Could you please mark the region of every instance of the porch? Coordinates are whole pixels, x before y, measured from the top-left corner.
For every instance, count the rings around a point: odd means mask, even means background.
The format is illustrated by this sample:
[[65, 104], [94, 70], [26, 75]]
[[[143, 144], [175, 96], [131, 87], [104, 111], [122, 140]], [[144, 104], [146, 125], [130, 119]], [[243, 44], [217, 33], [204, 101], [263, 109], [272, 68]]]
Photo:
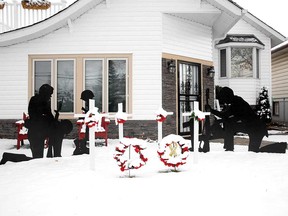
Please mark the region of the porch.
[[51, 2], [51, 6], [47, 9], [43, 10], [28, 9], [24, 9], [21, 4], [21, 0], [15, 1], [17, 0], [4, 0], [5, 4], [3, 8], [4, 9], [0, 9], [0, 33], [1, 33], [28, 26], [46, 19], [51, 16], [52, 16], [57, 13], [63, 9], [67, 6], [67, 2], [64, 0], [59, 0], [59, 2]]

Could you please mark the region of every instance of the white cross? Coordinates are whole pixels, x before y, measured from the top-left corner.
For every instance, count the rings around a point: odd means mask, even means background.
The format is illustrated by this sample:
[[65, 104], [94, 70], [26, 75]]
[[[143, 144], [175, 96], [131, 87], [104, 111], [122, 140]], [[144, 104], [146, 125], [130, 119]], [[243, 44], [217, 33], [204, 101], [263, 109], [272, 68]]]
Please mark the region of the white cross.
[[96, 107], [95, 106], [95, 100], [89, 99], [89, 111], [85, 114], [76, 114], [73, 116], [78, 118], [80, 117], [85, 118], [84, 120], [84, 124], [87, 122], [91, 121], [94, 122], [98, 122], [98, 124], [89, 128], [89, 148], [90, 164], [90, 168], [91, 170], [95, 170], [95, 157], [96, 153], [95, 144], [95, 133], [97, 128], [95, 127], [101, 127], [101, 121], [102, 117], [108, 117], [108, 115], [106, 114], [102, 114], [98, 112], [98, 108]]
[[206, 114], [207, 115], [210, 115], [210, 112], [203, 112], [199, 110], [199, 103], [198, 101], [194, 101], [193, 104], [194, 110], [191, 112], [187, 113], [183, 113], [182, 116], [191, 116], [194, 111], [195, 116], [194, 121], [194, 134], [193, 138], [194, 148], [194, 164], [198, 163], [198, 148], [197, 146], [199, 142], [199, 123], [197, 119], [196, 120], [196, 116], [201, 120], [205, 119]]

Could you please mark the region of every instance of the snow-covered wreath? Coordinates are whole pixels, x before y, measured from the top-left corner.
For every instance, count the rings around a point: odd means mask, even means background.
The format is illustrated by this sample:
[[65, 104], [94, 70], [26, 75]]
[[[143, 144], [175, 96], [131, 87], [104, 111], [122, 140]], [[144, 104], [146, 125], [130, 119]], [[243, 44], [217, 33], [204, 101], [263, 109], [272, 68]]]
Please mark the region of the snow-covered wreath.
[[184, 165], [186, 162], [186, 160], [189, 155], [189, 150], [188, 145], [184, 138], [178, 135], [171, 134], [163, 138], [159, 145], [158, 151], [157, 151], [161, 161], [165, 164], [165, 166], [176, 168], [181, 165]]
[[121, 171], [123, 171], [133, 169], [137, 169], [145, 165], [148, 159], [145, 155], [144, 153], [147, 146], [147, 143], [143, 140], [135, 138], [124, 138], [120, 140], [120, 143], [116, 146], [115, 151], [114, 158], [117, 162], [118, 166], [119, 166]]

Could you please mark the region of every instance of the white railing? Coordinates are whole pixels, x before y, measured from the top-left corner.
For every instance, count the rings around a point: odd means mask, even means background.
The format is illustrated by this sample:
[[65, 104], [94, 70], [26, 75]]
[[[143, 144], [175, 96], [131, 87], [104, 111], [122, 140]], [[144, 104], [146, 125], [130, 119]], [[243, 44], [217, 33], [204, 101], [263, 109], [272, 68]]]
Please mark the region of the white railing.
[[49, 9], [45, 10], [36, 10], [24, 9], [21, 4], [21, 0], [15, 1], [17, 0], [11, 0], [9, 3], [7, 0], [3, 9], [0, 9], [0, 33], [1, 33], [26, 26], [30, 25], [45, 19], [55, 14], [66, 7], [67, 2], [64, 0], [59, 0], [59, 2], [54, 3], [51, 3], [51, 7]]

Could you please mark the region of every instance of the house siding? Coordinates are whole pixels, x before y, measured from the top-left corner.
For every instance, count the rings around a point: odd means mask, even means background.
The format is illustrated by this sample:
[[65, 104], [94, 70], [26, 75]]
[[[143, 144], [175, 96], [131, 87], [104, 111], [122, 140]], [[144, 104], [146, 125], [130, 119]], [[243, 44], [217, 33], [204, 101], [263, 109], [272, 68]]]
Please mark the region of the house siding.
[[212, 61], [212, 28], [181, 18], [167, 14], [163, 14], [163, 52], [177, 55], [186, 56], [193, 58], [205, 60]]
[[272, 118], [273, 122], [276, 122], [283, 123], [287, 125], [288, 123], [288, 84], [287, 86], [288, 80], [288, 68], [287, 64], [288, 58], [288, 48], [287, 44], [284, 48], [279, 48], [279, 50], [273, 51], [272, 52], [272, 94], [273, 102], [277, 102], [279, 104], [279, 108], [278, 112], [279, 112], [276, 116], [274, 111], [273, 114]]
[[276, 98], [281, 98], [288, 97], [288, 84], [287, 86], [288, 80], [288, 69], [287, 65], [288, 57], [288, 50], [286, 47], [286, 52], [285, 52], [280, 55], [276, 54], [278, 53], [272, 54], [272, 85], [273, 97]]

